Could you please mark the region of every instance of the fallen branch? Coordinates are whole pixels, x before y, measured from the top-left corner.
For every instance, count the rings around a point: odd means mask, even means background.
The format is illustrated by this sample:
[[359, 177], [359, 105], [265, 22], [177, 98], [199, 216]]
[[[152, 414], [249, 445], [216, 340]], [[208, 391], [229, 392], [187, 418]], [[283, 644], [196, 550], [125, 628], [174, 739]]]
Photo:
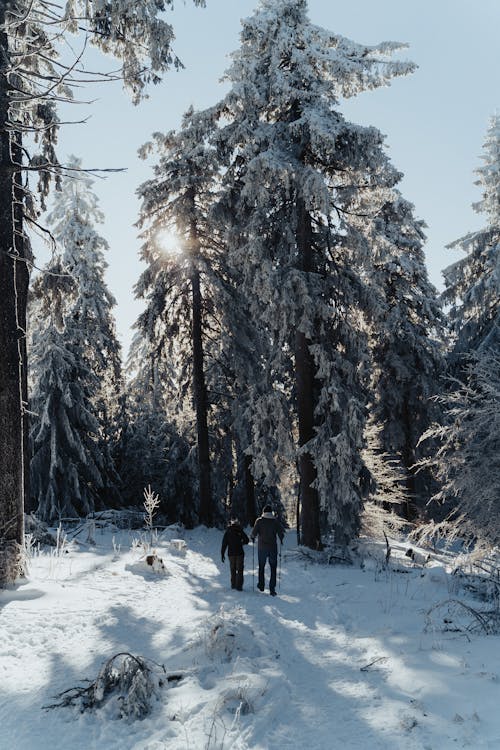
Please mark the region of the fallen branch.
[[371, 662], [360, 668], [360, 671], [365, 672], [369, 671], [370, 667], [371, 667], [377, 663], [384, 661], [387, 661], [388, 657], [383, 656], [377, 658]]
[[78, 707], [81, 713], [100, 708], [114, 696], [117, 710], [117, 718], [143, 718], [150, 713], [153, 701], [158, 698], [159, 690], [166, 683], [178, 682], [183, 677], [178, 673], [167, 675], [164, 666], [127, 652], [123, 652], [115, 655], [104, 663], [94, 681], [84, 680], [87, 684], [67, 689], [56, 695], [56, 702], [42, 707], [46, 710], [64, 707]]

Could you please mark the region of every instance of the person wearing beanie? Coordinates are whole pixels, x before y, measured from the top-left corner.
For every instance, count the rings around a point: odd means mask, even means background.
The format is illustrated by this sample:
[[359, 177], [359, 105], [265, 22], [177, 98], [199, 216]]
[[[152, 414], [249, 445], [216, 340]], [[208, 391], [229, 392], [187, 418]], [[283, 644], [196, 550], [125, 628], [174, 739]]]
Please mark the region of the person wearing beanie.
[[261, 516], [257, 519], [251, 533], [252, 543], [258, 536], [258, 564], [259, 568], [257, 588], [263, 592], [265, 587], [265, 566], [269, 559], [270, 571], [269, 591], [272, 596], [276, 596], [276, 578], [278, 554], [277, 541], [277, 536], [283, 544], [284, 533], [284, 529], [282, 525], [275, 516], [270, 505], [266, 505], [263, 509]]
[[243, 545], [248, 544], [250, 540], [236, 519], [231, 519], [223, 537], [221, 548], [221, 559], [223, 564], [225, 561], [225, 553], [227, 548], [230, 566], [231, 588], [241, 591], [243, 587], [244, 563], [244, 552]]

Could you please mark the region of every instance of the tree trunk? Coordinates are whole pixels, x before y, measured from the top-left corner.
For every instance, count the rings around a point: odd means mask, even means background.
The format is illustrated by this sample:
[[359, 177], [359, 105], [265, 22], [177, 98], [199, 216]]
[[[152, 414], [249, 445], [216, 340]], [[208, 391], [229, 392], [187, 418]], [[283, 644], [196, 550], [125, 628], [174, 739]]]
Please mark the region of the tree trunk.
[[247, 523], [253, 526], [257, 516], [256, 511], [255, 488], [254, 478], [251, 470], [252, 460], [252, 456], [244, 455], [244, 479], [246, 507], [246, 517]]
[[26, 316], [26, 263], [14, 259], [15, 253], [23, 254], [22, 242], [15, 241], [15, 229], [19, 229], [20, 217], [16, 223], [17, 212], [14, 205], [15, 184], [11, 150], [11, 136], [6, 126], [9, 115], [8, 84], [6, 73], [9, 61], [8, 39], [4, 29], [5, 17], [5, 2], [0, 2], [0, 131], [0, 167], [2, 178], [0, 189], [0, 372], [0, 587], [14, 582], [20, 572], [24, 528], [23, 517], [24, 488], [23, 392], [25, 332], [23, 328]]
[[[310, 349], [311, 341], [302, 331], [297, 331], [295, 338], [295, 375], [299, 437], [299, 448], [305, 445], [315, 436], [314, 423], [315, 399], [315, 365]], [[312, 487], [317, 475], [312, 455], [307, 451], [300, 451], [298, 458], [299, 484], [299, 502], [301, 511], [301, 543], [313, 549], [321, 548], [319, 509], [319, 498], [317, 490]], [[306, 273], [313, 271], [311, 218], [305, 207], [303, 199], [299, 198], [297, 202], [297, 227], [296, 238], [299, 255], [299, 269]]]
[[192, 344], [193, 366], [193, 395], [196, 414], [199, 481], [199, 519], [201, 523], [210, 526], [213, 520], [211, 489], [208, 420], [208, 403], [204, 369], [204, 362], [202, 332], [202, 301], [200, 285], [200, 274], [193, 264], [190, 281], [192, 289]]
[[[27, 336], [28, 314], [27, 316], [30, 273], [27, 261], [33, 259], [29, 243], [24, 231], [24, 192], [21, 170], [13, 174], [15, 199], [14, 212], [15, 242], [16, 250], [25, 261], [16, 262], [16, 281], [18, 325], [20, 329], [19, 348], [20, 346], [21, 368], [22, 424], [23, 436], [23, 482], [24, 512], [29, 512], [36, 509], [32, 507], [30, 495], [30, 471], [31, 449], [29, 437], [30, 422], [29, 413]], [[14, 163], [21, 165], [23, 159], [21, 133], [12, 133], [11, 153]]]
[[410, 521], [414, 521], [418, 515], [417, 510], [417, 490], [415, 470], [411, 468], [415, 463], [415, 454], [413, 445], [411, 424], [412, 420], [409, 409], [407, 396], [405, 397], [402, 418], [404, 433], [404, 444], [401, 451], [401, 457], [406, 475], [406, 486], [408, 497], [404, 510], [404, 517]]

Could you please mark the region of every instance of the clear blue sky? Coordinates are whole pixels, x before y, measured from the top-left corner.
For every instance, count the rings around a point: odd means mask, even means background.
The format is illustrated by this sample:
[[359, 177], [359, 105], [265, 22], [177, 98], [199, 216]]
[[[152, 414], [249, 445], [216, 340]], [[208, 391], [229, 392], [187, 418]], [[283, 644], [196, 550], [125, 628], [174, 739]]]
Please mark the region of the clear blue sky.
[[[480, 198], [473, 171], [478, 165], [489, 117], [500, 104], [500, 47], [497, 34], [500, 27], [500, 0], [322, 0], [309, 0], [311, 21], [361, 43], [373, 44], [384, 40], [406, 41], [410, 46], [404, 57], [415, 61], [420, 68], [411, 76], [397, 80], [388, 88], [364, 94], [342, 105], [343, 114], [354, 121], [374, 125], [384, 133], [393, 163], [405, 176], [401, 186], [404, 196], [415, 204], [417, 215], [428, 223], [427, 257], [431, 281], [441, 287], [441, 269], [456, 258], [452, 251], [445, 250], [445, 244], [482, 225], [482, 218], [473, 212], [470, 204]], [[96, 181], [94, 186], [107, 220], [100, 230], [110, 244], [108, 283], [118, 302], [116, 313], [119, 334], [126, 350], [131, 338], [130, 328], [142, 306], [134, 299], [132, 288], [142, 270], [138, 258], [139, 243], [134, 225], [138, 215], [137, 186], [150, 176], [150, 167], [137, 158], [137, 149], [155, 132], [178, 128], [182, 114], [191, 103], [198, 109], [212, 105], [225, 91], [219, 80], [228, 65], [228, 54], [239, 46], [240, 19], [251, 14], [258, 0], [207, 0], [207, 9], [194, 8], [188, 0], [169, 14], [176, 31], [175, 49], [187, 69], [169, 74], [161, 85], [150, 89], [150, 100], [134, 108], [118, 85], [105, 84], [83, 94], [82, 99], [99, 98], [94, 104], [71, 109], [72, 120], [91, 114], [91, 120], [85, 125], [64, 127], [58, 148], [62, 160], [70, 153], [82, 157], [86, 167], [126, 167], [127, 172]], [[113, 62], [93, 54], [88, 65], [113, 68]]]

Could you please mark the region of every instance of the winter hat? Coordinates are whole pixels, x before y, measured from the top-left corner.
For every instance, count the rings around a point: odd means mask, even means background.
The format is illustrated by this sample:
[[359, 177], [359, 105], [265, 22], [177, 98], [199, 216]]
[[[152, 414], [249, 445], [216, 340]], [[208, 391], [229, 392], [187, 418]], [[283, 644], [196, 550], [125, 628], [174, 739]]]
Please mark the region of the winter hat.
[[265, 505], [263, 509], [263, 513], [270, 513], [272, 512], [272, 508], [271, 505], [267, 504], [268, 505]]

